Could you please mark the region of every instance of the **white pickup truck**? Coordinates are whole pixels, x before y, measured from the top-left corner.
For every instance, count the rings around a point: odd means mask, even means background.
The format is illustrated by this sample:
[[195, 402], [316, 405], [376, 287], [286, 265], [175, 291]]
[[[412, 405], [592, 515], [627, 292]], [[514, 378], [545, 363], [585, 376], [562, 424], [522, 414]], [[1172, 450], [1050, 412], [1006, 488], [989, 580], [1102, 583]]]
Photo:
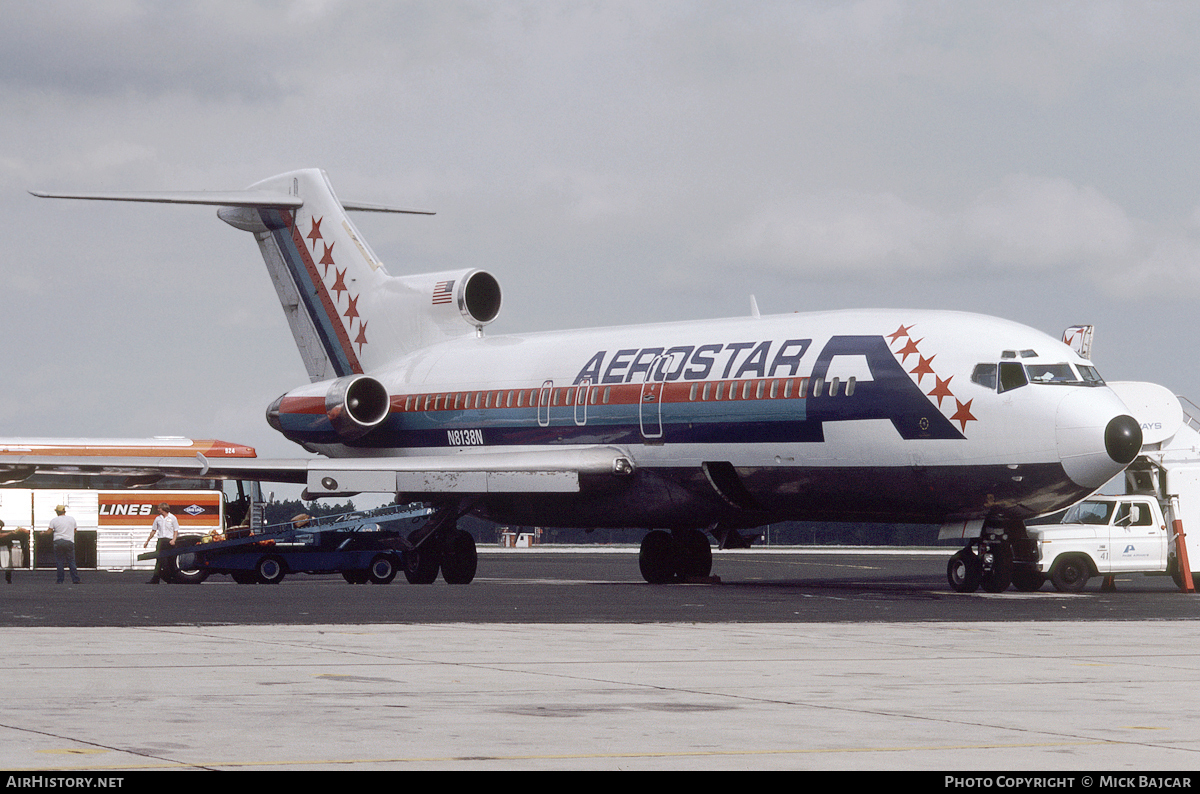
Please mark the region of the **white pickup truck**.
[[1157, 498], [1149, 495], [1092, 496], [1068, 510], [1059, 524], [1032, 525], [1027, 528], [1028, 536], [1037, 546], [1036, 562], [1017, 562], [1013, 580], [1019, 589], [1036, 590], [1047, 577], [1060, 592], [1078, 592], [1084, 588], [1091, 577], [1127, 572], [1170, 572], [1179, 581], [1173, 530]]

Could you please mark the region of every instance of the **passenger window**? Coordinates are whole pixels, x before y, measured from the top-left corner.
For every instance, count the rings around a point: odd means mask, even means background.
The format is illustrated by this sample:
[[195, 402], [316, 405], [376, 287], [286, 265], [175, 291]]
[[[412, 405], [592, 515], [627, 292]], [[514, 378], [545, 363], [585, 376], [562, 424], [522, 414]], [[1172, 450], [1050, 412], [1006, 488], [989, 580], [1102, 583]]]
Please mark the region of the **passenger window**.
[[1001, 362], [999, 365], [999, 392], [1002, 393], [1027, 385], [1028, 381], [1023, 367], [1020, 363], [1014, 362]]

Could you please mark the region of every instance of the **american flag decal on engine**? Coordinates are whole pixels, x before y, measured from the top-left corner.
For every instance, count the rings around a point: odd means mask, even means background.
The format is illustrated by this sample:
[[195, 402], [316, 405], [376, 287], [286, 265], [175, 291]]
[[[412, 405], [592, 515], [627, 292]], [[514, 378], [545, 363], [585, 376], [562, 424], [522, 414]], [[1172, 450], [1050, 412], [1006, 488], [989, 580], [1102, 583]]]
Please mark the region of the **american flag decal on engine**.
[[436, 283], [432, 296], [432, 304], [443, 304], [452, 302], [453, 297], [452, 292], [455, 281], [451, 280]]

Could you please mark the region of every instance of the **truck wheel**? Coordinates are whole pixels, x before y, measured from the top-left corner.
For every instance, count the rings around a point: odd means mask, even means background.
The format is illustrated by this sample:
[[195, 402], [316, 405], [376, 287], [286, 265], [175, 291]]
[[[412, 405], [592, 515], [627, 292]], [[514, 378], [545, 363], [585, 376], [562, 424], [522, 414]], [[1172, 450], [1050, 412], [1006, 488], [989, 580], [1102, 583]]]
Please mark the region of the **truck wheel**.
[[[171, 582], [181, 584], [200, 584], [208, 577], [208, 572], [198, 567], [198, 559], [196, 554], [192, 552], [183, 552], [174, 557], [170, 566], [169, 577]], [[196, 545], [192, 543], [187, 545]]]
[[283, 562], [279, 557], [273, 556], [266, 556], [259, 560], [256, 567], [256, 575], [259, 583], [268, 584], [277, 584], [284, 580], [286, 572]]
[[1085, 557], [1078, 555], [1070, 555], [1056, 563], [1050, 577], [1055, 588], [1061, 592], [1077, 593], [1084, 589], [1091, 575], [1090, 565]]
[[961, 593], [972, 593], [979, 588], [982, 576], [982, 567], [979, 558], [968, 548], [964, 548], [951, 557], [947, 566], [947, 580], [953, 591]]
[[375, 584], [388, 584], [395, 578], [397, 571], [397, 567], [395, 559], [391, 556], [386, 554], [378, 554], [372, 560], [368, 572], [368, 577], [371, 582]]

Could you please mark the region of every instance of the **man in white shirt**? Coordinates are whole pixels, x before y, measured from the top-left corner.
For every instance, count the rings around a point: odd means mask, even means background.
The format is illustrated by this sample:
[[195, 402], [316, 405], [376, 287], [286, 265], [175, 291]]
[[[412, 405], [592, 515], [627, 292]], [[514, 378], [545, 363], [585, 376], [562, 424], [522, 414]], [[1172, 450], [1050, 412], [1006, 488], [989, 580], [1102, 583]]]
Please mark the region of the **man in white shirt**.
[[157, 536], [156, 550], [160, 556], [156, 558], [154, 573], [148, 583], [158, 584], [161, 577], [162, 561], [162, 553], [177, 543], [179, 531], [179, 524], [177, 519], [170, 511], [169, 505], [164, 502], [159, 505], [159, 514], [154, 520], [151, 532], [143, 546], [147, 547], [151, 539]]
[[56, 517], [50, 520], [48, 528], [45, 534], [53, 536], [53, 546], [57, 570], [57, 583], [61, 585], [64, 581], [64, 567], [69, 566], [73, 584], [82, 582], [77, 571], [74, 539], [77, 526], [75, 519], [65, 514], [67, 508], [63, 505], [55, 506]]

